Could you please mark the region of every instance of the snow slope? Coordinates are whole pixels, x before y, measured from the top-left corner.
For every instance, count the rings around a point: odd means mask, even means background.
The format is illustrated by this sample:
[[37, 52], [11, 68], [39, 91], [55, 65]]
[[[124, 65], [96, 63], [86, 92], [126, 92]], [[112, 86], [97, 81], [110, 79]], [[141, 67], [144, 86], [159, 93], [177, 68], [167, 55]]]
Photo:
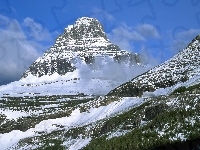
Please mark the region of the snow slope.
[[140, 96], [144, 93], [142, 92], [148, 91], [152, 92], [156, 90], [156, 89], [170, 87], [180, 82], [185, 82], [195, 77], [200, 74], [200, 35], [197, 36], [197, 37], [193, 39], [191, 43], [184, 49], [173, 57], [162, 64], [134, 78], [129, 82], [125, 83], [122, 85], [111, 91], [108, 95], [130, 96]]
[[[104, 95], [114, 88], [135, 76], [145, 71], [148, 68], [140, 67], [130, 67], [125, 64], [120, 66], [116, 66], [111, 64], [104, 67], [100, 70], [90, 70], [87, 65], [82, 65], [79, 70], [78, 68], [72, 72], [68, 72], [64, 75], [60, 75], [57, 73], [50, 75], [44, 75], [40, 77], [37, 77], [31, 74], [24, 78], [18, 81], [13, 82], [7, 85], [0, 86], [0, 98], [4, 94], [8, 94], [11, 96], [22, 96], [45, 95], [72, 95], [82, 93], [89, 95]], [[134, 71], [137, 70], [137, 72]]]
[[[11, 96], [23, 96], [44, 95], [75, 95], [81, 93], [83, 93], [89, 95], [93, 94], [94, 95], [103, 95], [110, 90], [117, 86], [121, 84], [123, 82], [112, 82], [112, 80], [104, 79], [80, 79], [74, 75], [70, 76], [74, 78], [68, 78], [65, 76], [61, 76], [56, 77], [56, 75], [51, 75], [54, 77], [48, 76], [46, 76], [47, 78], [44, 77], [39, 79], [36, 78], [38, 77], [31, 77], [31, 75], [26, 79], [18, 81], [14, 82], [13, 82], [7, 85], [0, 86], [0, 97], [1, 97], [6, 94], [8, 94]], [[49, 80], [48, 78], [52, 78]]]
[[[108, 118], [119, 113], [121, 113], [133, 107], [135, 107], [143, 103], [143, 99], [139, 98], [123, 98], [119, 101], [116, 101], [106, 106], [102, 106], [98, 108], [90, 108], [89, 112], [82, 112], [81, 114], [79, 109], [75, 109], [71, 114], [71, 116], [54, 119], [50, 119], [41, 121], [40, 123], [35, 126], [35, 128], [31, 128], [24, 132], [18, 130], [14, 130], [8, 133], [2, 134], [0, 134], [0, 141], [1, 149], [3, 150], [13, 146], [13, 147], [16, 146], [17, 142], [21, 139], [38, 135], [38, 131], [39, 132], [45, 131], [43, 132], [48, 133], [59, 129], [59, 127], [55, 125], [60, 125], [64, 126], [65, 129], [68, 130], [72, 128], [83, 126], [92, 123], [94, 123], [99, 120], [103, 119]], [[78, 142], [80, 143], [75, 143], [70, 149], [73, 149], [80, 148], [86, 144], [90, 141], [90, 139], [86, 139], [85, 144], [80, 141]]]

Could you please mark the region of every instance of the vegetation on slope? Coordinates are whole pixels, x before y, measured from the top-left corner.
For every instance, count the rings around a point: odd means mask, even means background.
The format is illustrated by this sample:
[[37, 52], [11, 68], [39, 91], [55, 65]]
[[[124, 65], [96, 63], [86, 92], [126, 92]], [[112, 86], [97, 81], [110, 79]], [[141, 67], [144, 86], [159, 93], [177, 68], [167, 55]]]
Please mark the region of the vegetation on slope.
[[[14, 148], [15, 149], [29, 145], [33, 147], [38, 146], [34, 149], [67, 149], [78, 140], [91, 138], [91, 142], [86, 147], [82, 148], [87, 150], [100, 149], [135, 149], [133, 150], [142, 149], [165, 149], [167, 145], [175, 146], [192, 141], [196, 141], [196, 145], [186, 144], [188, 149], [195, 148], [198, 143], [200, 135], [200, 97], [196, 94], [189, 94], [200, 87], [196, 85], [188, 88], [180, 94], [178, 93], [167, 96], [162, 96], [146, 98], [144, 103], [127, 111], [112, 117], [103, 119], [93, 123], [73, 128], [68, 129], [61, 127], [51, 133], [41, 132], [36, 136], [23, 139], [18, 143], [18, 147]], [[81, 111], [87, 112], [92, 107], [97, 107], [108, 104], [114, 101], [118, 101], [120, 97], [109, 97], [103, 98], [93, 101], [92, 100], [78, 105]]]
[[[130, 132], [123, 136], [115, 137], [109, 139], [108, 140], [106, 135], [103, 136], [95, 139], [87, 146], [83, 149], [85, 150], [89, 150], [96, 149], [94, 150], [103, 149], [109, 149], [107, 150], [113, 149], [126, 150], [131, 149], [129, 150], [135, 149], [133, 150], [150, 149], [155, 149], [164, 145], [167, 145], [172, 144], [176, 142], [180, 142], [187, 139], [188, 140], [194, 140], [200, 137], [200, 114], [199, 105], [195, 105], [194, 109], [189, 109], [187, 110], [183, 108], [176, 108], [169, 111], [163, 111], [163, 112], [159, 114], [145, 125], [136, 128]], [[179, 97], [182, 98], [184, 97]], [[200, 103], [199, 101], [198, 104]]]
[[[10, 119], [12, 120], [6, 118], [6, 115], [2, 114], [0, 114], [0, 133], [7, 133], [13, 130], [18, 130], [25, 131], [29, 129], [30, 128], [32, 128], [37, 124], [43, 120], [60, 118], [63, 117], [69, 116], [74, 109], [80, 104], [83, 104], [89, 102], [89, 101], [95, 99], [93, 98], [84, 98], [80, 100], [77, 97], [64, 95], [62, 96], [55, 95], [53, 96], [40, 96], [24, 98], [22, 97], [5, 97], [1, 100], [0, 101], [1, 105], [0, 107], [5, 110], [17, 111], [21, 112], [25, 112], [29, 114], [28, 116], [25, 116], [14, 119]], [[67, 99], [65, 98], [71, 98], [68, 100], [59, 101], [59, 99]], [[51, 107], [44, 107], [46, 106], [50, 105], [49, 106]]]

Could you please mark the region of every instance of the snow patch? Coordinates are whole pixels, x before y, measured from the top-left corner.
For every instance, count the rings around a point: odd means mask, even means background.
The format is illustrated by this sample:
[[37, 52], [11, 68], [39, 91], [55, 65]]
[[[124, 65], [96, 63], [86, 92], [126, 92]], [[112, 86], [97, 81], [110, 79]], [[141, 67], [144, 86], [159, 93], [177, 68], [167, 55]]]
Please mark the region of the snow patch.
[[[80, 113], [80, 110], [78, 108], [73, 111], [72, 110], [71, 116], [54, 119], [50, 119], [41, 121], [40, 123], [35, 126], [35, 128], [31, 128], [24, 132], [18, 130], [12, 131], [8, 133], [2, 134], [0, 134], [0, 144], [2, 149], [6, 149], [17, 143], [21, 139], [28, 137], [36, 136], [37, 132], [41, 132], [43, 131], [47, 133], [49, 133], [60, 128], [57, 125], [65, 126], [63, 127], [67, 130], [80, 126], [83, 126], [97, 121], [102, 119], [107, 118], [127, 110], [133, 107], [135, 107], [143, 103], [144, 102], [142, 98], [126, 97], [128, 98], [123, 98], [122, 100], [113, 102], [106, 106], [102, 106], [98, 108], [91, 108], [90, 107], [89, 112], [86, 112]], [[80, 141], [76, 144], [78, 148], [85, 145], [78, 144]], [[84, 141], [86, 144], [89, 140], [88, 138], [88, 141]], [[76, 148], [76, 146], [73, 147]]]
[[[83, 139], [82, 138], [78, 139], [79, 140], [75, 139], [77, 140], [74, 144], [69, 147], [69, 150], [78, 150], [84, 147], [88, 144], [89, 144], [89, 143], [91, 140], [91, 138], [87, 138]], [[63, 143], [63, 145], [64, 145], [64, 144]]]

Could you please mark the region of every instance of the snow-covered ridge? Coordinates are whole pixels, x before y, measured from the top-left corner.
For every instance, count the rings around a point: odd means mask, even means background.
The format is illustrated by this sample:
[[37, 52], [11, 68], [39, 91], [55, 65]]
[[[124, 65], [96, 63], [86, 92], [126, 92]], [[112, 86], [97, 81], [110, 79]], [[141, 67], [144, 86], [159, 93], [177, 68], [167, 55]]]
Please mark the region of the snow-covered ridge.
[[199, 35], [184, 49], [173, 57], [162, 64], [131, 80], [131, 81], [124, 84], [118, 87], [110, 92], [109, 95], [131, 96], [140, 96], [144, 93], [142, 92], [148, 91], [152, 92], [156, 90], [156, 89], [169, 87], [174, 85], [180, 82], [184, 82], [200, 74], [200, 35]]

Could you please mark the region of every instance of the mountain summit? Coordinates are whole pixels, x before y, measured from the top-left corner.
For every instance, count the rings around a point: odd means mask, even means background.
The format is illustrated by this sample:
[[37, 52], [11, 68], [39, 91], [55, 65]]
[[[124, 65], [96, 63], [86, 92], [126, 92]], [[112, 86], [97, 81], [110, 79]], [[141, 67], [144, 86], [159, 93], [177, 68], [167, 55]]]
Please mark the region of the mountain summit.
[[[103, 27], [98, 20], [93, 18], [83, 17], [77, 20], [73, 25], [69, 25], [66, 29], [65, 27], [64, 33], [59, 36], [56, 40], [55, 44], [49, 49], [45, 52], [43, 56], [38, 58], [29, 68], [23, 75], [22, 78], [26, 78], [30, 74], [37, 77], [40, 77], [44, 75], [51, 75], [57, 73], [62, 76], [68, 72], [72, 72], [77, 69], [77, 62], [81, 62], [90, 65], [95, 63], [97, 66], [97, 59], [102, 58], [101, 61], [105, 60], [105, 57], [113, 59], [113, 61], [121, 62], [125, 62], [131, 65], [137, 65], [140, 61], [140, 57], [139, 55], [122, 50], [116, 45], [111, 43], [107, 38], [105, 32], [103, 31]], [[95, 67], [96, 69], [100, 67]]]
[[64, 33], [67, 38], [74, 39], [92, 38], [96, 38], [103, 37], [106, 41], [107, 39], [106, 35], [103, 29], [103, 27], [98, 20], [97, 20], [93, 18], [84, 17], [77, 19], [77, 21], [73, 24], [75, 25], [70, 25], [66, 28], [65, 29], [65, 33]]
[[180, 82], [184, 82], [187, 81], [200, 74], [200, 35], [197, 35], [187, 47], [173, 57], [162, 64], [134, 78], [130, 81], [126, 83], [125, 83], [113, 90], [108, 93], [108, 95], [129, 96], [140, 96], [146, 91], [152, 92], [156, 90], [156, 89], [170, 87]]

